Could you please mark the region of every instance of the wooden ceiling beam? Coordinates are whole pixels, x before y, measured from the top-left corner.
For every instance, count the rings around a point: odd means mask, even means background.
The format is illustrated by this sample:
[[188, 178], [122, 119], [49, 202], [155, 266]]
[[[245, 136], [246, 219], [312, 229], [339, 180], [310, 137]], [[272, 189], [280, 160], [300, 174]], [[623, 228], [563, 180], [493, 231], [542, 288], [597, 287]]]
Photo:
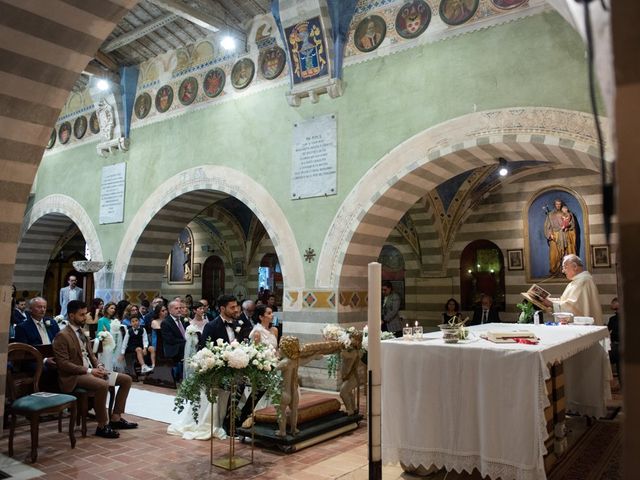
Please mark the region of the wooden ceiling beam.
[[172, 13], [167, 13], [130, 31], [113, 39], [105, 44], [101, 50], [107, 53], [133, 42], [166, 25], [174, 21], [179, 15]]
[[226, 24], [224, 20], [198, 10], [178, 0], [147, 0], [151, 3], [163, 9], [173, 13], [196, 25], [213, 32], [218, 32], [226, 29], [233, 30], [244, 35], [244, 30], [236, 26]]

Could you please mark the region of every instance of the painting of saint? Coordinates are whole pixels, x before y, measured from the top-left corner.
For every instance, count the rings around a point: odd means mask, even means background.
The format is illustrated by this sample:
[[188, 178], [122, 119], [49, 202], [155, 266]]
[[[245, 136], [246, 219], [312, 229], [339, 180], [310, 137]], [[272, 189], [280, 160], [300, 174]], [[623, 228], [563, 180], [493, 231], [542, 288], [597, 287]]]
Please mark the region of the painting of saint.
[[375, 15], [364, 18], [365, 19], [361, 20], [356, 29], [354, 35], [354, 42], [357, 49], [363, 52], [369, 52], [377, 49], [384, 39], [386, 34], [386, 23], [382, 17]]
[[135, 114], [138, 119], [143, 119], [149, 114], [151, 107], [152, 100], [150, 95], [146, 92], [140, 95], [139, 95], [135, 102], [134, 107]]
[[180, 233], [177, 240], [174, 244], [171, 252], [169, 264], [169, 283], [193, 283], [193, 260], [192, 256], [193, 240], [193, 236], [189, 228], [185, 228]]
[[431, 17], [431, 10], [428, 4], [422, 0], [413, 0], [403, 5], [398, 12], [395, 23], [396, 30], [400, 36], [406, 39], [411, 39], [416, 38], [424, 32], [430, 23]]
[[52, 130], [49, 140], [47, 144], [46, 149], [50, 149], [55, 145], [56, 139], [56, 131], [57, 130], [53, 129]]
[[225, 84], [226, 78], [224, 71], [220, 68], [215, 68], [215, 69], [208, 71], [204, 78], [203, 85], [204, 94], [211, 98], [217, 97], [223, 90]]
[[74, 122], [73, 130], [75, 138], [79, 139], [83, 138], [87, 130], [88, 123], [86, 117], [83, 115], [77, 118]]
[[90, 131], [94, 134], [98, 134], [100, 131], [100, 127], [96, 112], [94, 111], [91, 115], [90, 117], [89, 124]]
[[494, 6], [500, 9], [507, 10], [511, 9], [516, 8], [528, 2], [528, 0], [491, 0]]
[[439, 9], [441, 19], [446, 23], [453, 26], [463, 24], [473, 17], [479, 5], [479, 0], [442, 0]]
[[198, 87], [198, 83], [195, 77], [189, 77], [183, 80], [179, 88], [178, 95], [179, 100], [182, 105], [190, 105], [195, 99], [197, 95]]
[[234, 64], [231, 74], [231, 82], [234, 88], [239, 89], [245, 89], [251, 82], [255, 73], [255, 66], [252, 60], [248, 58], [243, 58]]
[[167, 111], [171, 107], [173, 99], [173, 91], [172, 87], [168, 85], [165, 85], [159, 89], [156, 95], [155, 102], [156, 109], [159, 113], [163, 113]]
[[71, 125], [69, 122], [64, 122], [60, 127], [58, 133], [58, 138], [61, 144], [67, 144], [70, 139], [72, 130]]
[[552, 188], [537, 194], [529, 205], [527, 212], [527, 218], [525, 238], [528, 238], [530, 274], [529, 276], [532, 281], [551, 277], [564, 278], [562, 271], [562, 260], [565, 255], [575, 254], [586, 260], [585, 252], [588, 252], [585, 220], [588, 217], [581, 202], [573, 192], [559, 188]]
[[270, 80], [277, 78], [283, 72], [286, 61], [285, 51], [277, 45], [264, 51], [260, 63], [260, 69], [262, 74], [265, 79]]

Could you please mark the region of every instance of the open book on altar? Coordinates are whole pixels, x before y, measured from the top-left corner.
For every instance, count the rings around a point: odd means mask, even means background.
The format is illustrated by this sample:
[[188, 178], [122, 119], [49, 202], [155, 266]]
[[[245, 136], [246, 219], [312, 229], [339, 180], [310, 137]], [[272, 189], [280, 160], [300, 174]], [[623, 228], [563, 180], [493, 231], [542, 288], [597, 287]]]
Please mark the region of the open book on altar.
[[498, 331], [500, 332], [493, 331], [489, 331], [486, 335], [486, 339], [492, 342], [497, 343], [517, 343], [519, 339], [524, 339], [533, 341], [537, 344], [537, 339], [536, 335], [532, 332], [528, 331]]
[[544, 311], [549, 312], [551, 311], [551, 308], [546, 306], [543, 302], [546, 298], [550, 296], [550, 293], [538, 285], [534, 283], [527, 292], [521, 292], [521, 295], [529, 301]]

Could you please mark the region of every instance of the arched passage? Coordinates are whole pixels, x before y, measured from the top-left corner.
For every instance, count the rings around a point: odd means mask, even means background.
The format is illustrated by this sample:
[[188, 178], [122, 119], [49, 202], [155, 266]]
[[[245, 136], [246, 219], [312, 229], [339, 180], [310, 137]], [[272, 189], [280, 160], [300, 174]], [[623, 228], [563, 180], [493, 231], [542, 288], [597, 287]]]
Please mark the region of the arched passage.
[[121, 243], [114, 269], [114, 291], [117, 295], [126, 290], [147, 289], [151, 282], [161, 282], [166, 256], [180, 230], [199, 213], [220, 199], [231, 196], [244, 203], [260, 221], [272, 240], [281, 263], [284, 281], [289, 289], [301, 289], [304, 284], [303, 266], [293, 232], [281, 209], [264, 187], [245, 174], [227, 167], [211, 165], [206, 165], [186, 170], [167, 180], [154, 191], [139, 209]]
[[[80, 233], [89, 247], [93, 260], [102, 260], [102, 249], [94, 225], [83, 207], [73, 199], [67, 196], [57, 194], [46, 197], [35, 204], [25, 215], [17, 251], [13, 282], [18, 290], [38, 291], [42, 290], [46, 270], [53, 251], [66, 234], [72, 234], [75, 226]], [[95, 276], [96, 281], [101, 278], [102, 272], [97, 272]]]
[[[487, 165], [496, 164], [498, 157], [505, 157], [514, 162], [534, 160], [545, 162], [551, 168], [576, 168], [599, 172], [596, 142], [592, 116], [581, 112], [546, 108], [524, 107], [469, 114], [430, 128], [401, 144], [384, 157], [365, 174], [344, 201], [327, 233], [318, 262], [315, 286], [327, 288], [365, 289], [367, 279], [367, 264], [376, 260], [385, 240], [401, 218], [421, 197], [447, 180], [466, 171]], [[606, 130], [607, 121], [602, 119]]]

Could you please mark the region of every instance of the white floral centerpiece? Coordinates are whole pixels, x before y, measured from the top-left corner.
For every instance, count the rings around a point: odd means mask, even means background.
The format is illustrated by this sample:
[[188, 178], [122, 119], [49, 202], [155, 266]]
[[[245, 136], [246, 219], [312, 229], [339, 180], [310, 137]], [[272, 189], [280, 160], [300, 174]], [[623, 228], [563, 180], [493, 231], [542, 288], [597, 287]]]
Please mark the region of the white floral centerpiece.
[[[362, 348], [365, 353], [368, 351], [368, 326], [363, 327], [363, 333]], [[392, 332], [384, 331], [382, 332], [381, 333], [381, 340], [386, 340], [393, 339], [396, 337], [395, 336]]]
[[[280, 401], [282, 378], [280, 371], [276, 369], [278, 362], [277, 352], [270, 345], [241, 343], [234, 341], [228, 344], [219, 339], [216, 343], [208, 342], [206, 347], [194, 354], [189, 360], [188, 367], [193, 373], [182, 382], [176, 395], [174, 408], [178, 413], [182, 412], [187, 402], [192, 405], [193, 418], [197, 422], [201, 399], [201, 389], [205, 391], [208, 400], [213, 403], [217, 396], [217, 389], [229, 390], [233, 392], [232, 386], [242, 382], [250, 383], [253, 390], [264, 390], [276, 406]], [[231, 401], [237, 401], [232, 394]]]
[[196, 326], [192, 325], [188, 325], [185, 332], [186, 332], [186, 334], [192, 337], [197, 335], [199, 332], [198, 328]]
[[[68, 325], [68, 321], [65, 319], [63, 315], [58, 315], [54, 317], [54, 318], [60, 329], [61, 330]], [[46, 320], [45, 323], [47, 327], [49, 327], [51, 322], [48, 320]]]
[[[323, 339], [330, 341], [335, 341], [339, 342], [343, 345], [344, 349], [349, 351], [353, 349], [353, 338], [362, 334], [362, 332], [353, 326], [347, 327], [346, 329], [336, 324], [327, 324], [322, 331]], [[339, 353], [328, 355], [327, 360], [327, 369], [329, 377], [335, 376], [341, 362], [341, 357]]]

